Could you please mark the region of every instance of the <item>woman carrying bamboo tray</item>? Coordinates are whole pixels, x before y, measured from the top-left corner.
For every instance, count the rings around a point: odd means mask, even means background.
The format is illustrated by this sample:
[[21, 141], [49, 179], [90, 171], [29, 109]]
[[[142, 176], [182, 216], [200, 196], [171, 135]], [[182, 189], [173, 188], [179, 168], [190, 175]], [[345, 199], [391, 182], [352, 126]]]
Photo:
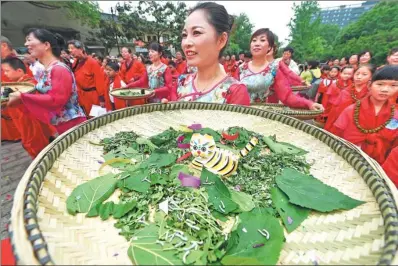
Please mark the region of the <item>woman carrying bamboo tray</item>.
[[275, 61], [272, 53], [276, 50], [275, 41], [275, 35], [268, 29], [264, 28], [258, 30], [252, 35], [250, 45], [252, 56], [252, 61], [241, 65], [234, 76], [247, 86], [250, 96], [251, 103], [260, 102], [265, 102], [266, 98], [273, 92], [282, 103], [289, 107], [304, 108], [312, 110], [324, 110], [321, 105], [300, 97], [294, 94], [288, 84], [288, 79], [283, 72], [279, 70], [279, 62]]
[[167, 65], [162, 62], [161, 59], [163, 52], [162, 46], [158, 43], [151, 43], [149, 46], [149, 57], [152, 63], [147, 69], [144, 74], [144, 78], [134, 82], [127, 84], [127, 88], [134, 88], [138, 87], [143, 88], [148, 88], [149, 91], [154, 92], [154, 96], [149, 98], [146, 100], [150, 103], [160, 103], [162, 98], [169, 99], [171, 93], [173, 89], [172, 82], [172, 77], [171, 72]]
[[67, 66], [59, 61], [61, 48], [64, 43], [62, 37], [53, 34], [47, 30], [43, 29], [30, 29], [28, 32], [25, 45], [26, 45], [31, 55], [40, 60], [45, 65], [45, 70], [38, 83], [35, 87], [39, 94], [28, 94], [17, 92], [10, 94], [9, 106], [16, 104], [22, 103], [28, 111], [36, 118], [44, 123], [54, 125], [59, 135], [86, 120], [86, 116], [78, 103], [76, 87], [76, 82], [73, 74]]

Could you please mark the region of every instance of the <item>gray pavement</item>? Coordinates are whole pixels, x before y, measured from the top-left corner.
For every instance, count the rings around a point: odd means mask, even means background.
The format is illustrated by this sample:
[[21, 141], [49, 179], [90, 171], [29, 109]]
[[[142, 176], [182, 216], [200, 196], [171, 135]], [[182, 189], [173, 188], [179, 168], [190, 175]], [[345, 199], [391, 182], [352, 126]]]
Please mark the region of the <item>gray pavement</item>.
[[19, 182], [32, 160], [25, 150], [23, 148], [20, 142], [13, 143], [11, 142], [1, 142], [1, 178], [0, 182], [1, 192], [0, 196], [1, 204], [1, 239], [8, 238], [8, 232], [6, 226], [10, 218], [10, 214], [12, 206], [14, 194]]

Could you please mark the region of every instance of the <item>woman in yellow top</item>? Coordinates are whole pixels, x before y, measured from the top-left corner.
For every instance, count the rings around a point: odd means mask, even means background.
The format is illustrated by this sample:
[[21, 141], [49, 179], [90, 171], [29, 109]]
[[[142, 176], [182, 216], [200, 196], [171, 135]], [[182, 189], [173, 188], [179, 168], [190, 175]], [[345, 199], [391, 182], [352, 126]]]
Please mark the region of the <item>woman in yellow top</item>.
[[309, 61], [308, 64], [308, 70], [303, 71], [302, 75], [301, 73], [301, 78], [305, 81], [308, 86], [312, 84], [321, 77], [321, 72], [318, 66], [319, 66], [319, 62], [315, 61]]

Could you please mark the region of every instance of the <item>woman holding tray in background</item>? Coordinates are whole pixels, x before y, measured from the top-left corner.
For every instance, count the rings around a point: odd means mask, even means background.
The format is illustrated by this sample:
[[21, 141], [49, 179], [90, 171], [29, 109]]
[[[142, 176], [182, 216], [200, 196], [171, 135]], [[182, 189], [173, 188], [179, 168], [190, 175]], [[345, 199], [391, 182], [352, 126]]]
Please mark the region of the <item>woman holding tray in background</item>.
[[158, 43], [151, 43], [149, 46], [149, 57], [152, 63], [146, 70], [142, 79], [127, 84], [127, 88], [147, 88], [155, 92], [155, 96], [148, 99], [148, 103], [159, 103], [163, 98], [168, 99], [170, 98], [170, 95], [173, 88], [172, 83], [172, 77], [170, 68], [166, 64], [161, 61], [163, 55], [163, 51], [162, 46]]
[[[175, 90], [170, 100], [218, 103], [249, 105], [250, 101], [246, 86], [232, 77], [228, 76], [223, 67], [219, 63], [219, 59], [227, 46], [228, 40], [232, 25], [232, 21], [224, 6], [211, 2], [197, 4], [191, 11], [186, 21], [182, 34], [182, 48], [187, 58], [187, 62], [190, 66], [197, 67], [197, 73], [179, 76], [177, 92]], [[162, 102], [167, 102], [167, 100], [162, 100]]]
[[311, 109], [312, 110], [322, 110], [323, 106], [319, 104], [298, 96], [293, 93], [289, 85], [289, 80], [283, 71], [280, 71], [279, 62], [275, 62], [273, 53], [277, 50], [275, 43], [275, 36], [268, 28], [263, 28], [256, 31], [251, 38], [250, 46], [252, 57], [252, 61], [241, 65], [235, 73], [235, 77], [247, 86], [250, 94], [250, 99], [252, 103], [259, 102], [265, 102], [266, 98], [273, 93], [275, 93], [277, 98], [284, 104], [290, 107]]
[[78, 102], [76, 82], [73, 73], [64, 63], [60, 62], [61, 47], [64, 45], [64, 41], [60, 35], [55, 35], [44, 29], [30, 29], [28, 32], [25, 45], [28, 49], [30, 54], [39, 60], [44, 65], [45, 69], [38, 82], [35, 88], [39, 93], [37, 94], [28, 94], [17, 92], [10, 94], [9, 107], [19, 103], [23, 103], [28, 112], [36, 118], [44, 123], [54, 125], [59, 135], [86, 120], [86, 116]]

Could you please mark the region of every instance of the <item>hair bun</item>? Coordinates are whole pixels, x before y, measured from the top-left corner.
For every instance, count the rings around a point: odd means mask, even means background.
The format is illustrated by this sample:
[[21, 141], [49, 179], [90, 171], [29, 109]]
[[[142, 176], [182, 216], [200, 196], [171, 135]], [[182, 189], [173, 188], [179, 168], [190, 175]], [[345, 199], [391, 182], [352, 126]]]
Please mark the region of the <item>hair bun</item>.
[[234, 16], [230, 15], [229, 16], [229, 22], [228, 20], [229, 24], [229, 28], [231, 32], [234, 25], [234, 20], [235, 20]]
[[64, 39], [63, 36], [58, 33], [54, 33], [54, 37], [56, 38], [57, 43], [59, 47], [64, 47], [65, 45], [66, 44]]

